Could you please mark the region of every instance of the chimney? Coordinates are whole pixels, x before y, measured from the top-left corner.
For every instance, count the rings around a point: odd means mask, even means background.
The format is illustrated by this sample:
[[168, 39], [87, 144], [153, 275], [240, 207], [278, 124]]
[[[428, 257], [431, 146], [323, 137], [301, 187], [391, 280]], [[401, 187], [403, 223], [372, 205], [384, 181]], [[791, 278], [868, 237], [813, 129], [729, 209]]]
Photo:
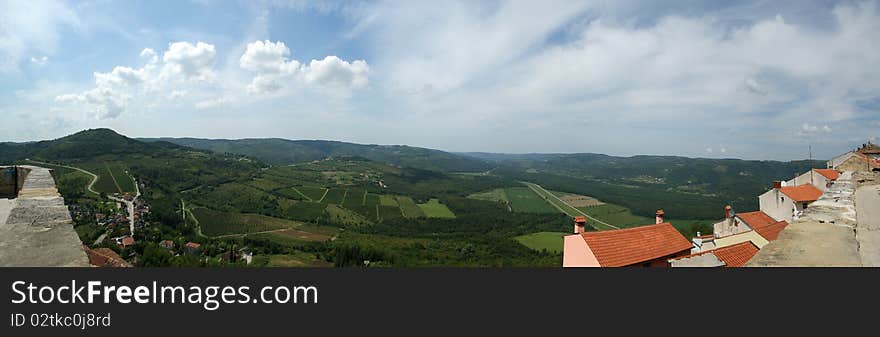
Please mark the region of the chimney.
[[701, 234], [698, 230], [696, 233], [696, 235], [692, 240], [692, 241], [696, 248], [698, 248], [699, 251], [698, 252], [702, 250], [703, 240], [700, 236], [701, 236]]
[[574, 233], [577, 234], [581, 234], [585, 232], [586, 218], [583, 216], [578, 216], [574, 218]]
[[662, 209], [658, 209], [656, 213], [655, 225], [656, 224], [660, 224], [664, 222], [664, 212]]
[[732, 208], [730, 205], [726, 205], [724, 208], [724, 218], [727, 219], [731, 218], [731, 212]]
[[782, 186], [782, 182], [780, 181], [774, 181], [773, 184], [773, 188], [776, 189], [780, 189]]

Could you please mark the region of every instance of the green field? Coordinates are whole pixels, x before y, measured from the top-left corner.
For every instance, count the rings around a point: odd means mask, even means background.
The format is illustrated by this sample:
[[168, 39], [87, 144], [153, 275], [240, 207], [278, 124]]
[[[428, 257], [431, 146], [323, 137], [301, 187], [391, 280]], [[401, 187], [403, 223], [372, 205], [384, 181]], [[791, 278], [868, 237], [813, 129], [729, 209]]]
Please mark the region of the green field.
[[369, 206], [374, 207], [379, 204], [380, 204], [380, 200], [379, 196], [375, 194], [367, 193], [365, 199], [365, 206]]
[[327, 204], [338, 204], [336, 205], [342, 204], [344, 198], [346, 194], [346, 189], [332, 188], [327, 191], [327, 192], [321, 202]]
[[491, 201], [505, 202], [509, 201], [504, 189], [499, 188], [484, 192], [475, 193], [466, 197], [471, 199]]
[[455, 214], [445, 205], [441, 203], [438, 199], [430, 199], [428, 203], [418, 204], [425, 216], [432, 218], [455, 218]]
[[366, 204], [365, 203], [366, 190], [358, 188], [353, 188], [348, 190], [342, 205], [347, 208], [354, 208], [358, 206], [362, 206]]
[[295, 254], [255, 255], [251, 265], [253, 267], [281, 267], [285, 268], [308, 267], [333, 267], [332, 263], [319, 259], [312, 253], [302, 252], [298, 252]]
[[563, 236], [570, 233], [554, 232], [538, 232], [535, 233], [514, 237], [515, 240], [528, 247], [535, 250], [545, 250], [560, 253], [563, 251]]
[[510, 201], [511, 206], [514, 212], [531, 213], [556, 213], [560, 212], [528, 187], [514, 187], [512, 188], [506, 188], [505, 193]]
[[307, 197], [313, 201], [318, 201], [322, 199], [324, 195], [327, 191], [327, 189], [319, 187], [303, 186], [299, 186], [301, 187], [296, 187], [297, 190]]
[[572, 217], [578, 216], [583, 214], [579, 210], [569, 205], [558, 199], [557, 197], [541, 187], [535, 184], [529, 183], [524, 183], [543, 199], [547, 201], [552, 204], [556, 208], [566, 214]]
[[379, 204], [383, 206], [393, 206], [397, 207], [398, 203], [396, 199], [393, 195], [379, 195]]
[[[604, 204], [606, 205], [578, 208], [593, 217], [621, 228], [634, 227], [655, 224], [655, 219], [632, 214], [630, 210], [622, 206], [611, 204]], [[699, 225], [710, 226], [716, 221], [710, 220], [678, 219], [666, 219], [665, 221], [670, 223], [683, 234], [687, 237], [693, 236]], [[711, 232], [710, 228], [704, 228], [703, 234]]]
[[379, 220], [385, 220], [404, 217], [402, 216], [400, 208], [395, 206], [385, 206], [379, 205], [378, 208]]
[[314, 221], [318, 218], [322, 217], [326, 214], [325, 209], [328, 205], [320, 203], [302, 201], [298, 202], [289, 201], [288, 204], [282, 205], [282, 212], [284, 216], [304, 221]]
[[210, 236], [214, 236], [234, 234], [242, 234], [258, 232], [287, 228], [294, 228], [300, 225], [298, 222], [289, 220], [281, 219], [255, 214], [249, 214], [233, 213], [216, 211], [205, 208], [194, 208], [191, 213], [196, 217], [203, 234]]
[[403, 213], [403, 216], [408, 218], [423, 217], [426, 215], [419, 206], [409, 197], [397, 196], [397, 200]]

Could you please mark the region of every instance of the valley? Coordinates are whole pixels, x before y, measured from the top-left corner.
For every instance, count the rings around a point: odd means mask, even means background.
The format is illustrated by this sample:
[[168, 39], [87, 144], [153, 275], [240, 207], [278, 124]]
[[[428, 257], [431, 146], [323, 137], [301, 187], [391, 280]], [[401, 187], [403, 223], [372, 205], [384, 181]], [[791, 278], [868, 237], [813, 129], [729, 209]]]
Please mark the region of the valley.
[[[9, 164], [37, 161], [55, 170], [59, 189], [75, 213], [76, 228], [83, 242], [117, 251], [123, 257], [139, 266], [249, 265], [233, 258], [243, 249], [253, 256], [252, 266], [363, 266], [430, 266], [558, 266], [561, 260], [561, 234], [571, 232], [571, 216], [588, 216], [593, 231], [639, 226], [653, 223], [652, 213], [658, 208], [666, 209], [675, 227], [686, 236], [711, 231], [708, 227], [718, 216], [719, 199], [747, 205], [754, 202], [749, 196], [765, 187], [759, 184], [733, 184], [729, 172], [745, 172], [758, 177], [761, 170], [793, 172], [818, 163], [695, 159], [675, 157], [615, 157], [587, 154], [549, 155], [457, 154], [405, 146], [360, 145], [339, 142], [268, 140], [131, 139], [106, 129], [95, 129], [54, 140], [19, 144], [0, 143], [0, 160]], [[132, 213], [118, 208], [109, 195], [139, 192], [150, 211], [140, 220], [142, 228], [130, 231], [135, 243], [122, 248], [109, 239], [127, 234], [120, 229], [103, 227], [94, 221], [97, 214]], [[173, 242], [173, 248], [159, 248], [159, 242]], [[198, 253], [181, 248], [192, 243]]]

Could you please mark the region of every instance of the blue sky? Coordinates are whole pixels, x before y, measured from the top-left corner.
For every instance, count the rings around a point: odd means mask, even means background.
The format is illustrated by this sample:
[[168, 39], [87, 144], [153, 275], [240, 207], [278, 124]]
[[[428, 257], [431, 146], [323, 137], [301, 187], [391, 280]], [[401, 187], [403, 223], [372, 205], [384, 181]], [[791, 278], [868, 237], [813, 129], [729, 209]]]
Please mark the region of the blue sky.
[[102, 1], [0, 0], [0, 133], [0, 141], [22, 141], [57, 138], [86, 128], [109, 127], [132, 137], [160, 137], [331, 139], [361, 143], [404, 144], [454, 151], [523, 152], [593, 152], [620, 155], [649, 154], [789, 160], [804, 158], [811, 143], [816, 157], [827, 158], [880, 135], [880, 5], [875, 1], [673, 1], [365, 1]]

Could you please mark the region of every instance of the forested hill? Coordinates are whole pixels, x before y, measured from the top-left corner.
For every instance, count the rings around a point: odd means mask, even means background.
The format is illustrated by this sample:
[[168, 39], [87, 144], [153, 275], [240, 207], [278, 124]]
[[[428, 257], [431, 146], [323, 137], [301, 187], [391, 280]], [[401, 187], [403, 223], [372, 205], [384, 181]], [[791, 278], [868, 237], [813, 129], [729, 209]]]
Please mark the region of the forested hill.
[[729, 203], [742, 211], [758, 209], [757, 196], [771, 187], [773, 181], [789, 179], [812, 168], [825, 168], [825, 162], [804, 160], [787, 162], [732, 159], [715, 159], [668, 156], [646, 156], [618, 157], [599, 154], [503, 154], [470, 153], [464, 154], [494, 163], [497, 167], [492, 173], [541, 184], [547, 188], [590, 195], [608, 202], [624, 205], [639, 215], [651, 216], [659, 204], [674, 215], [706, 219], [720, 216], [722, 206]]
[[27, 158], [50, 160], [88, 160], [99, 156], [138, 155], [155, 155], [162, 152], [171, 151], [192, 150], [178, 145], [166, 142], [158, 142], [148, 143], [129, 138], [119, 134], [109, 129], [90, 129], [57, 139], [23, 143], [0, 143], [0, 163], [9, 163]]
[[180, 145], [222, 153], [230, 153], [248, 156], [272, 164], [282, 165], [308, 162], [332, 157], [347, 156], [357, 156], [380, 162], [401, 166], [445, 172], [479, 172], [488, 170], [492, 167], [484, 160], [437, 150], [401, 145], [369, 145], [320, 140], [290, 140], [274, 138], [229, 140], [218, 139], [178, 138], [144, 138], [143, 141], [166, 141]]

